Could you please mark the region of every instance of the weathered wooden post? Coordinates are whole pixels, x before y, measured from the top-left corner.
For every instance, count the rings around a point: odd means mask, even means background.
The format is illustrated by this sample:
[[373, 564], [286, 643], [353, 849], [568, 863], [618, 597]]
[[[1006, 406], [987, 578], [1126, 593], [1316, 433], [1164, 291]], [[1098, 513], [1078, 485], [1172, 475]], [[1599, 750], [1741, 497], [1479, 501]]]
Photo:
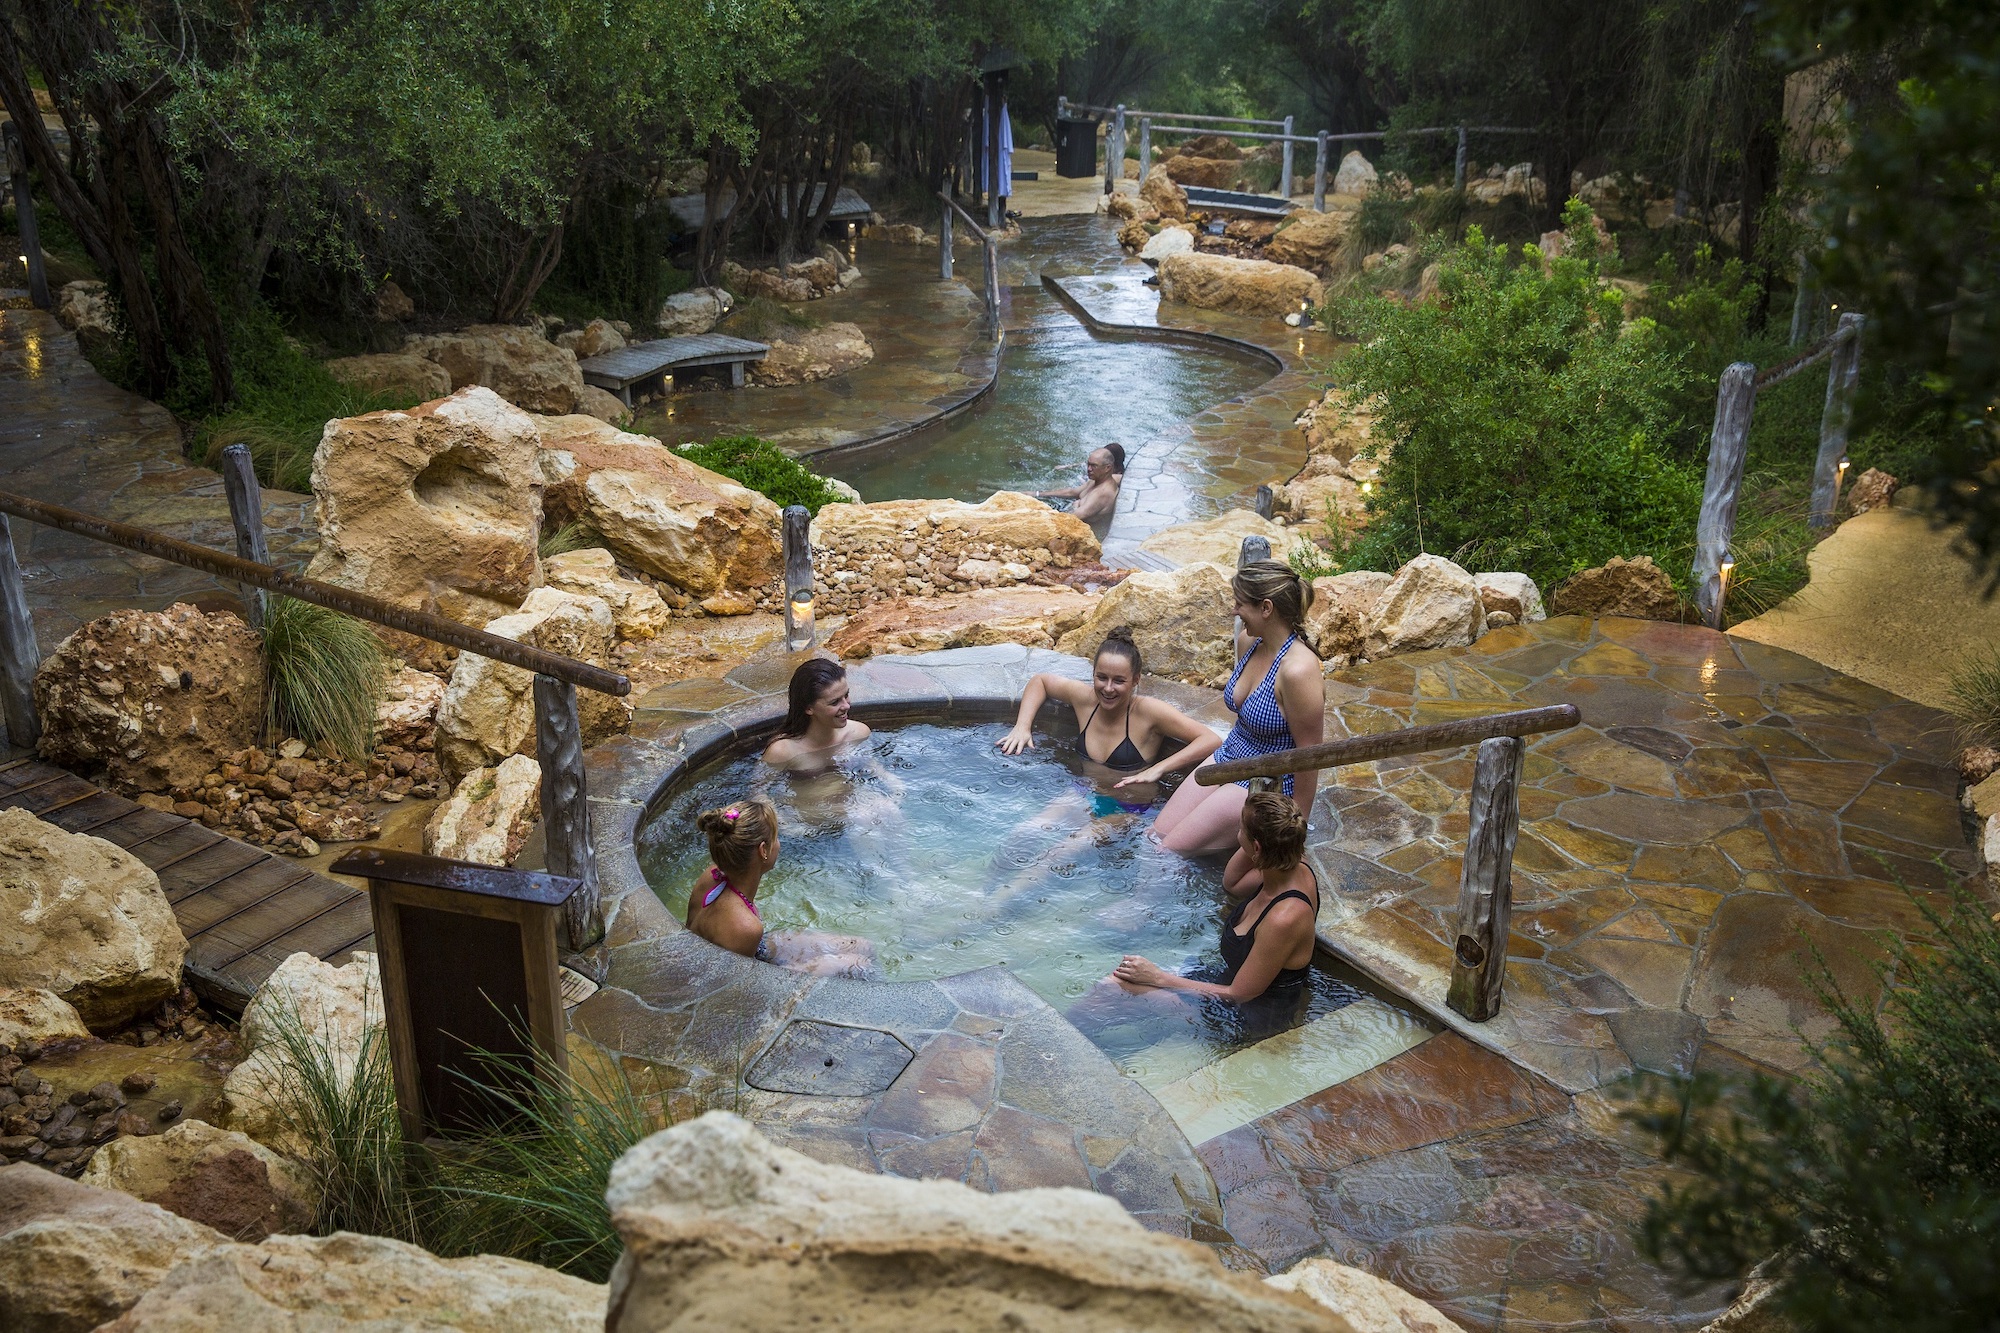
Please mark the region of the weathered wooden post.
[[1000, 304], [999, 265], [997, 241], [992, 233], [988, 233], [984, 239], [984, 298], [989, 322], [994, 336], [998, 337], [1000, 329]]
[[1697, 545], [1692, 570], [1698, 608], [1710, 628], [1722, 628], [1722, 566], [1730, 551], [1755, 396], [1755, 366], [1745, 361], [1727, 366], [1720, 379], [1703, 500], [1697, 525]]
[[1789, 344], [1795, 346], [1805, 340], [1809, 333], [1814, 314], [1813, 307], [1817, 298], [1811, 268], [1805, 252], [1801, 251], [1798, 256], [1794, 306], [1789, 334]]
[[1294, 116], [1289, 115], [1284, 118], [1282, 131], [1285, 136], [1282, 147], [1280, 194], [1288, 201], [1292, 194], [1294, 183], [1294, 146], [1292, 141], [1295, 121]]
[[786, 647], [789, 652], [804, 652], [813, 648], [816, 641], [815, 614], [815, 580], [809, 537], [810, 514], [804, 505], [791, 505], [782, 512], [782, 530], [784, 566]]
[[1314, 210], [1325, 213], [1326, 183], [1328, 160], [1329, 136], [1327, 131], [1321, 130], [1317, 135], [1314, 193]]
[[34, 749], [41, 733], [33, 695], [33, 682], [40, 663], [40, 655], [7, 517], [0, 513], [0, 715], [4, 715], [8, 744], [23, 749]]
[[[241, 442], [227, 446], [222, 452], [221, 470], [234, 528], [236, 551], [240, 558], [262, 564], [270, 564], [261, 506], [261, 490], [256, 477], [249, 447]], [[266, 620], [267, 594], [260, 589], [244, 587], [246, 621], [252, 629], [260, 629]]]
[[1107, 139], [1107, 158], [1105, 182], [1105, 194], [1110, 194], [1116, 191], [1116, 184], [1122, 177], [1127, 136], [1124, 104], [1119, 104], [1115, 109]]
[[950, 281], [953, 276], [953, 209], [948, 199], [941, 199], [940, 247], [941, 253], [940, 270], [941, 281]]
[[1142, 116], [1139, 122], [1139, 150], [1140, 176], [1142, 184], [1152, 164], [1151, 147], [1151, 118]]
[[987, 165], [982, 175], [987, 178], [988, 226], [995, 229], [1004, 227], [1003, 200], [1011, 191], [1011, 180], [1000, 179], [1003, 108], [1001, 82], [1005, 75], [998, 70], [985, 75], [983, 79], [987, 110], [985, 145]]
[[1457, 127], [1454, 180], [1454, 189], [1462, 191], [1465, 186], [1468, 142], [1467, 129], [1463, 124]]
[[345, 855], [332, 868], [335, 873], [367, 878], [398, 1113], [406, 1143], [419, 1144], [435, 1136], [476, 1133], [512, 1119], [539, 1094], [561, 1094], [568, 1065], [557, 955], [557, 919], [581, 890], [575, 881], [548, 874], [448, 860], [365, 846]]
[[1813, 528], [1827, 528], [1835, 522], [1841, 479], [1841, 468], [1846, 453], [1858, 374], [1863, 315], [1844, 312], [1839, 319], [1831, 355], [1809, 518]]
[[4, 143], [6, 159], [17, 210], [17, 228], [26, 266], [30, 300], [38, 309], [49, 309], [53, 304], [40, 245], [25, 149], [16, 126], [10, 121], [4, 128]]
[[545, 860], [551, 874], [577, 881], [579, 886], [564, 902], [563, 922], [569, 950], [578, 952], [604, 938], [604, 924], [585, 778], [581, 729], [575, 685], [538, 673], [534, 682], [538, 757], [541, 768], [540, 800], [546, 841]]
[[1520, 737], [1497, 737], [1482, 741], [1477, 752], [1471, 797], [1468, 841], [1462, 865], [1457, 935], [1447, 1001], [1451, 1009], [1478, 1023], [1489, 1020], [1501, 1007], [1511, 913], [1511, 867], [1518, 831], [1518, 786], [1525, 744]]

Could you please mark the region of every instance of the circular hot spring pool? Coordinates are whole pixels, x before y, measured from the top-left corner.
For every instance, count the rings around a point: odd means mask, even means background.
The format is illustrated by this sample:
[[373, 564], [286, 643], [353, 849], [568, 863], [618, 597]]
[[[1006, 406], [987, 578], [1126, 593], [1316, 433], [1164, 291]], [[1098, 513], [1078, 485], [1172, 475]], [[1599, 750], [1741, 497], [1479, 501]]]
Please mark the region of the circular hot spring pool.
[[[653, 814], [639, 834], [639, 859], [650, 884], [677, 919], [685, 919], [688, 891], [710, 862], [694, 821], [699, 811], [760, 792], [780, 810], [781, 858], [757, 894], [766, 929], [819, 931], [863, 937], [875, 946], [875, 976], [886, 981], [928, 979], [1001, 963], [1058, 1010], [1070, 1010], [1127, 954], [1141, 954], [1172, 970], [1219, 961], [1218, 934], [1229, 905], [1221, 887], [1221, 860], [1190, 861], [1157, 845], [1147, 834], [1166, 792], [1148, 809], [1091, 818], [1092, 796], [1101, 789], [1081, 771], [1072, 740], [1038, 733], [1036, 750], [1011, 758], [996, 749], [1006, 724], [917, 724], [883, 727], [826, 773], [796, 778], [764, 767], [754, 753], [698, 772]], [[1150, 1005], [1084, 1030], [1131, 1075], [1151, 1087], [1179, 1078], [1271, 1031], [1248, 1031], [1224, 1005]], [[1286, 1021], [1294, 1027], [1355, 1005], [1347, 1022], [1360, 1046], [1401, 1042], [1423, 1025], [1399, 1009], [1378, 1002], [1324, 968], [1315, 968], [1308, 995]]]

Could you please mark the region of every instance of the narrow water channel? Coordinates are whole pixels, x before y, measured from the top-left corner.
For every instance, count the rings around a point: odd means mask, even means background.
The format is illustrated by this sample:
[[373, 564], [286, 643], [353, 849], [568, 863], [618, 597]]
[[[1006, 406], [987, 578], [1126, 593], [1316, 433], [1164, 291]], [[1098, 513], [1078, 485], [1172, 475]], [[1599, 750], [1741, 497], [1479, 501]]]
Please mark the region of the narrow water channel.
[[1027, 313], [1026, 327], [1009, 333], [994, 390], [966, 413], [895, 442], [815, 459], [812, 465], [851, 484], [869, 501], [914, 497], [944, 497], [978, 501], [1001, 489], [1032, 492], [1080, 484], [1083, 458], [1092, 449], [1115, 441], [1131, 449], [1153, 436], [1263, 382], [1272, 373], [1268, 363], [1246, 354], [1202, 350], [1095, 335], [1039, 288], [1017, 287], [1011, 295], [1016, 319]]

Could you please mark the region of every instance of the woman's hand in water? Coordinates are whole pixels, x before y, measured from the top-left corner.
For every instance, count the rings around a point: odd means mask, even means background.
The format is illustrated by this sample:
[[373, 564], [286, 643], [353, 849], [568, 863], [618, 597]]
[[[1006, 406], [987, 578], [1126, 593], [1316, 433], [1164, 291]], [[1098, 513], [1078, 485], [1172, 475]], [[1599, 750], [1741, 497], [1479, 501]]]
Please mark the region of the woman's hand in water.
[[1122, 778], [1112, 784], [1114, 790], [1129, 787], [1157, 783], [1163, 775], [1160, 765], [1155, 765]]
[[1114, 969], [1112, 974], [1115, 979], [1128, 984], [1155, 987], [1163, 985], [1166, 974], [1162, 968], [1141, 956], [1127, 955]]
[[1003, 753], [1011, 756], [1020, 754], [1026, 749], [1035, 749], [1031, 728], [1016, 726], [996, 743]]

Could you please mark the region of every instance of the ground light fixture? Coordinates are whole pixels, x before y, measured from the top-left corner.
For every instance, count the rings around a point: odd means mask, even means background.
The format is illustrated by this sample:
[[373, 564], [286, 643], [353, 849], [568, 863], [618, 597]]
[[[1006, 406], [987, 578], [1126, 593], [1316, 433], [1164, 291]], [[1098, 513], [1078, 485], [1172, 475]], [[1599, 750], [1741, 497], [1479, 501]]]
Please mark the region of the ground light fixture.
[[1737, 562], [1733, 552], [1725, 554], [1720, 562], [1717, 598], [1716, 625], [1721, 626], [1726, 618], [1726, 601], [1732, 574]]
[[1833, 509], [1837, 513], [1843, 486], [1850, 467], [1850, 459], [1843, 454], [1837, 465]]

